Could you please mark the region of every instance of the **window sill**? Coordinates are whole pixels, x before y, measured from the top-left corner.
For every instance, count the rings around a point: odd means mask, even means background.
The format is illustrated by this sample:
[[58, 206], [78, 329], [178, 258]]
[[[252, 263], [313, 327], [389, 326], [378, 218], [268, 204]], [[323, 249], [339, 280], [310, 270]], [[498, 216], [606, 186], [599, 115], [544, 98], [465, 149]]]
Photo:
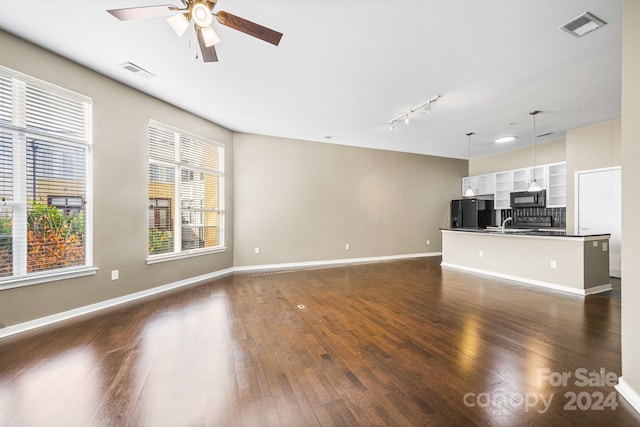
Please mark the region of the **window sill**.
[[98, 269], [95, 267], [86, 267], [82, 267], [49, 272], [37, 273], [4, 280], [0, 281], [0, 291], [4, 290], [33, 285], [67, 279], [93, 275], [95, 275]]
[[176, 260], [195, 257], [195, 256], [208, 255], [210, 254], [226, 252], [227, 247], [218, 247], [211, 249], [199, 249], [187, 251], [176, 253], [165, 254], [149, 256], [146, 260], [147, 264], [154, 264], [163, 262]]

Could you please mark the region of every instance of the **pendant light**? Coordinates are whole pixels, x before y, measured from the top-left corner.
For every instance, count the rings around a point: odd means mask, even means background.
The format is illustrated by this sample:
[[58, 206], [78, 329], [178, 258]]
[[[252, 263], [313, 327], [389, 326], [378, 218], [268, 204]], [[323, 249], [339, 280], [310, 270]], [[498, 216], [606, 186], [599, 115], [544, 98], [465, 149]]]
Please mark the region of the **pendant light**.
[[[471, 182], [469, 178], [468, 180], [468, 186], [465, 192], [464, 197], [471, 197], [475, 196], [475, 194], [471, 187]], [[473, 136], [473, 132], [470, 132], [466, 134], [468, 137], [468, 159], [470, 162], [471, 156], [471, 144], [470, 140], [472, 134]]]
[[536, 115], [541, 111], [536, 110], [529, 113], [533, 118], [533, 129], [532, 142], [533, 164], [533, 178], [527, 190], [530, 192], [534, 192], [541, 191], [541, 187], [536, 180], [536, 174], [535, 153], [536, 131]]

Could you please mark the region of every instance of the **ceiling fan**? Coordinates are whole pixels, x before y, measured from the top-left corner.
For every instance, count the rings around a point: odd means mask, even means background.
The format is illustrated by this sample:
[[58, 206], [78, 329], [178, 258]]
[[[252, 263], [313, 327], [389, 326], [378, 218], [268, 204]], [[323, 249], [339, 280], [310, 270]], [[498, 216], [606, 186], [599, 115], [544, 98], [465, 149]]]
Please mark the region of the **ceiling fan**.
[[181, 0], [184, 7], [178, 7], [171, 5], [160, 5], [106, 10], [119, 20], [133, 20], [163, 17], [168, 16], [167, 22], [180, 38], [190, 25], [192, 19], [194, 22], [194, 27], [204, 62], [218, 62], [215, 46], [220, 40], [212, 26], [213, 16], [221, 24], [262, 40], [277, 46], [283, 34], [240, 17], [236, 16], [224, 11], [212, 12], [218, 0]]

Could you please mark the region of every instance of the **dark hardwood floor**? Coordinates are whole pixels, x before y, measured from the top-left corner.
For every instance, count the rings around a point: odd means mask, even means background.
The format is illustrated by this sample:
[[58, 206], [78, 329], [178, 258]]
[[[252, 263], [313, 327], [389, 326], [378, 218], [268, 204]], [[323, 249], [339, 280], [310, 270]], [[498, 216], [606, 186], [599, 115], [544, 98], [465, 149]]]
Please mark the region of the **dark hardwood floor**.
[[[452, 270], [441, 270], [439, 257], [261, 274], [237, 274], [207, 283], [182, 289], [0, 341], [0, 425], [5, 426], [315, 426], [431, 425], [438, 426], [514, 426], [523, 425], [640, 426], [640, 415], [602, 379], [620, 375], [620, 300], [599, 296], [579, 297]], [[566, 384], [553, 382], [564, 374], [569, 373]], [[592, 383], [583, 385], [584, 376]]]

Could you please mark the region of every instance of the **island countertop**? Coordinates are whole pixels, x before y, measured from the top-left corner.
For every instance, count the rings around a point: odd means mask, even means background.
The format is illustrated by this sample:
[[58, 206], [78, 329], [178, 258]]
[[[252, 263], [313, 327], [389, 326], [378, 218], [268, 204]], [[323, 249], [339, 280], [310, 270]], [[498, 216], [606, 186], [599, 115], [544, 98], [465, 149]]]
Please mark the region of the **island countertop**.
[[525, 229], [507, 228], [504, 233], [496, 228], [492, 229], [478, 228], [440, 228], [441, 231], [461, 232], [472, 233], [479, 233], [491, 235], [514, 237], [548, 237], [571, 238], [576, 238], [584, 240], [603, 239], [609, 238], [610, 234], [603, 233], [589, 234], [576, 234], [568, 233], [565, 231], [546, 229], [541, 230], [529, 229]]
[[502, 233], [497, 227], [492, 230], [483, 229], [441, 228], [442, 240], [442, 266], [465, 270], [581, 295], [587, 295], [606, 291], [611, 289], [609, 274], [609, 244], [610, 234], [591, 234], [577, 235], [556, 231], [509, 231]]

